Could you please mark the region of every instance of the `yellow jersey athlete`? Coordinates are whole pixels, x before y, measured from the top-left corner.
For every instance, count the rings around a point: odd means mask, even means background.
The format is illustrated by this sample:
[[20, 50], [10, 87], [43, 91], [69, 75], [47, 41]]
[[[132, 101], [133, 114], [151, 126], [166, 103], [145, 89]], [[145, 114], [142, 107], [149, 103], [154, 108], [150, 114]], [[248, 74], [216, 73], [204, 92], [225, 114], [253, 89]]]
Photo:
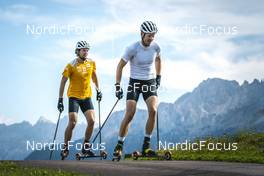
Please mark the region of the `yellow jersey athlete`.
[[93, 81], [96, 87], [97, 93], [97, 101], [101, 101], [102, 97], [102, 94], [99, 89], [99, 85], [96, 73], [96, 66], [95, 62], [88, 58], [87, 58], [90, 47], [86, 41], [79, 41], [76, 45], [75, 53], [77, 56], [77, 58], [67, 65], [63, 72], [61, 81], [60, 85], [58, 105], [58, 109], [61, 113], [64, 109], [63, 102], [63, 98], [64, 88], [66, 83], [69, 78], [70, 82], [67, 94], [69, 98], [69, 120], [68, 125], [65, 131], [64, 142], [64, 147], [61, 153], [61, 156], [63, 159], [67, 157], [69, 153], [68, 143], [71, 139], [73, 130], [77, 122], [78, 113], [79, 107], [80, 107], [86, 118], [88, 124], [86, 129], [84, 141], [82, 148], [82, 153], [90, 155], [95, 155], [91, 148], [91, 144], [89, 142], [93, 131], [94, 125], [95, 114], [93, 105], [91, 100], [92, 92], [90, 84], [91, 80]]

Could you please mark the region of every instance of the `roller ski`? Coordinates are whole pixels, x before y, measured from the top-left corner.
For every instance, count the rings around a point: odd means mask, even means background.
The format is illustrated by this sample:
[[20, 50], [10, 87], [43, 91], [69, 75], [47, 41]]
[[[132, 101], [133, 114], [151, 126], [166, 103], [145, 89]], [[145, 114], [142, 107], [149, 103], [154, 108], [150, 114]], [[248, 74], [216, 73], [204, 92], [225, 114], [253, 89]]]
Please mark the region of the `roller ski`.
[[141, 154], [139, 151], [134, 151], [131, 156], [132, 156], [133, 160], [138, 160], [138, 158], [156, 158], [160, 159], [171, 160], [171, 152], [167, 151], [164, 155], [162, 155], [157, 152], [156, 152], [150, 148], [150, 138], [145, 137], [143, 147], [142, 145], [142, 150]]
[[122, 156], [123, 144], [119, 142], [118, 143], [115, 148], [114, 151], [112, 161], [120, 161], [120, 160]]
[[66, 157], [67, 159], [67, 157], [69, 154], [69, 150], [67, 146], [65, 144], [64, 147], [61, 152], [61, 160], [64, 160]]
[[83, 154], [82, 152], [76, 154], [76, 160], [81, 160], [82, 158], [82, 160], [86, 158], [98, 158], [107, 159], [107, 152], [102, 150], [99, 155], [94, 154], [92, 155], [85, 153], [87, 154]]
[[97, 155], [93, 152], [91, 148], [91, 144], [89, 143], [84, 143], [82, 150], [82, 152], [77, 153], [76, 156], [76, 160], [79, 160], [87, 158], [99, 158], [106, 159], [107, 157], [107, 152], [103, 150], [100, 150], [100, 154], [98, 155]]
[[140, 158], [156, 158], [160, 160], [171, 160], [171, 153], [170, 151], [166, 151], [164, 154], [160, 154], [152, 150], [150, 151], [146, 152], [148, 153], [144, 152], [144, 154], [142, 151], [142, 153], [138, 151], [134, 151], [131, 155], [131, 156], [133, 160], [138, 160]]

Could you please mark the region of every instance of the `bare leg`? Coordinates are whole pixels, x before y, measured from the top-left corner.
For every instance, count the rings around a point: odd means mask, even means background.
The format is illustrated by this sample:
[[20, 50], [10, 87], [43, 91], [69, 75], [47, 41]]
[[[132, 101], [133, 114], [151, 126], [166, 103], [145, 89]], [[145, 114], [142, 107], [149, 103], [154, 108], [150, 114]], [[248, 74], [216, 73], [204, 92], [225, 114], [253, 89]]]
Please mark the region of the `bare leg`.
[[69, 115], [69, 120], [68, 125], [65, 131], [64, 138], [64, 142], [67, 146], [68, 145], [68, 141], [72, 140], [71, 139], [73, 130], [77, 122], [78, 114], [75, 112], [70, 112]]
[[155, 125], [155, 123], [157, 112], [157, 96], [150, 96], [146, 101], [149, 116], [145, 127], [145, 131], [147, 135], [151, 135]]
[[128, 134], [128, 130], [130, 125], [130, 123], [134, 116], [136, 110], [136, 106], [137, 102], [133, 100], [127, 100], [126, 105], [126, 111], [124, 119], [123, 119], [120, 127], [119, 134], [120, 137], [124, 137]]
[[94, 110], [89, 110], [85, 111], [84, 115], [85, 115], [87, 122], [87, 126], [85, 134], [85, 141], [89, 141], [92, 135], [94, 127], [95, 119], [94, 121], [95, 117], [95, 113]]
[[142, 154], [145, 155], [151, 156], [152, 154], [153, 156], [155, 155], [155, 151], [151, 150], [150, 141], [150, 137], [154, 128], [155, 124], [156, 117], [157, 113], [157, 97], [155, 96], [150, 96], [146, 101], [147, 106], [148, 108], [148, 112], [149, 114], [148, 119], [146, 123], [145, 130], [145, 135], [143, 144], [142, 149]]

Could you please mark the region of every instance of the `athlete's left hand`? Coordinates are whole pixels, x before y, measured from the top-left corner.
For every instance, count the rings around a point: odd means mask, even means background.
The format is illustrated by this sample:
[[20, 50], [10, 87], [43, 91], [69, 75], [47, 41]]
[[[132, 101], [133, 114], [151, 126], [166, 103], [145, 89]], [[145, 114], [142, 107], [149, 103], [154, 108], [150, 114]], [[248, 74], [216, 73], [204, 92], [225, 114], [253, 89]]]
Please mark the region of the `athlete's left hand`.
[[100, 102], [102, 98], [102, 94], [100, 90], [97, 90], [97, 93], [96, 100]]

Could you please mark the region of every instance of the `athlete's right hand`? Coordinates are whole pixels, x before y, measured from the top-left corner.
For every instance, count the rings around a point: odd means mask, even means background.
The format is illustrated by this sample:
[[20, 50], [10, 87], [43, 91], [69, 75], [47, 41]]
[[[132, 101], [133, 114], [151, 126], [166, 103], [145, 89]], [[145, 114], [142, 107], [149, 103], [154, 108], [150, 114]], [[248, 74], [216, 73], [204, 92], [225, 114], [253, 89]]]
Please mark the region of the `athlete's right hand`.
[[161, 75], [157, 75], [156, 78], [156, 88], [158, 89], [160, 86], [161, 79]]
[[116, 83], [115, 85], [116, 89], [115, 93], [117, 98], [120, 99], [124, 98], [123, 97], [123, 90], [120, 85], [120, 83]]
[[63, 99], [64, 98], [59, 98], [57, 107], [60, 113], [61, 112], [64, 110]]

